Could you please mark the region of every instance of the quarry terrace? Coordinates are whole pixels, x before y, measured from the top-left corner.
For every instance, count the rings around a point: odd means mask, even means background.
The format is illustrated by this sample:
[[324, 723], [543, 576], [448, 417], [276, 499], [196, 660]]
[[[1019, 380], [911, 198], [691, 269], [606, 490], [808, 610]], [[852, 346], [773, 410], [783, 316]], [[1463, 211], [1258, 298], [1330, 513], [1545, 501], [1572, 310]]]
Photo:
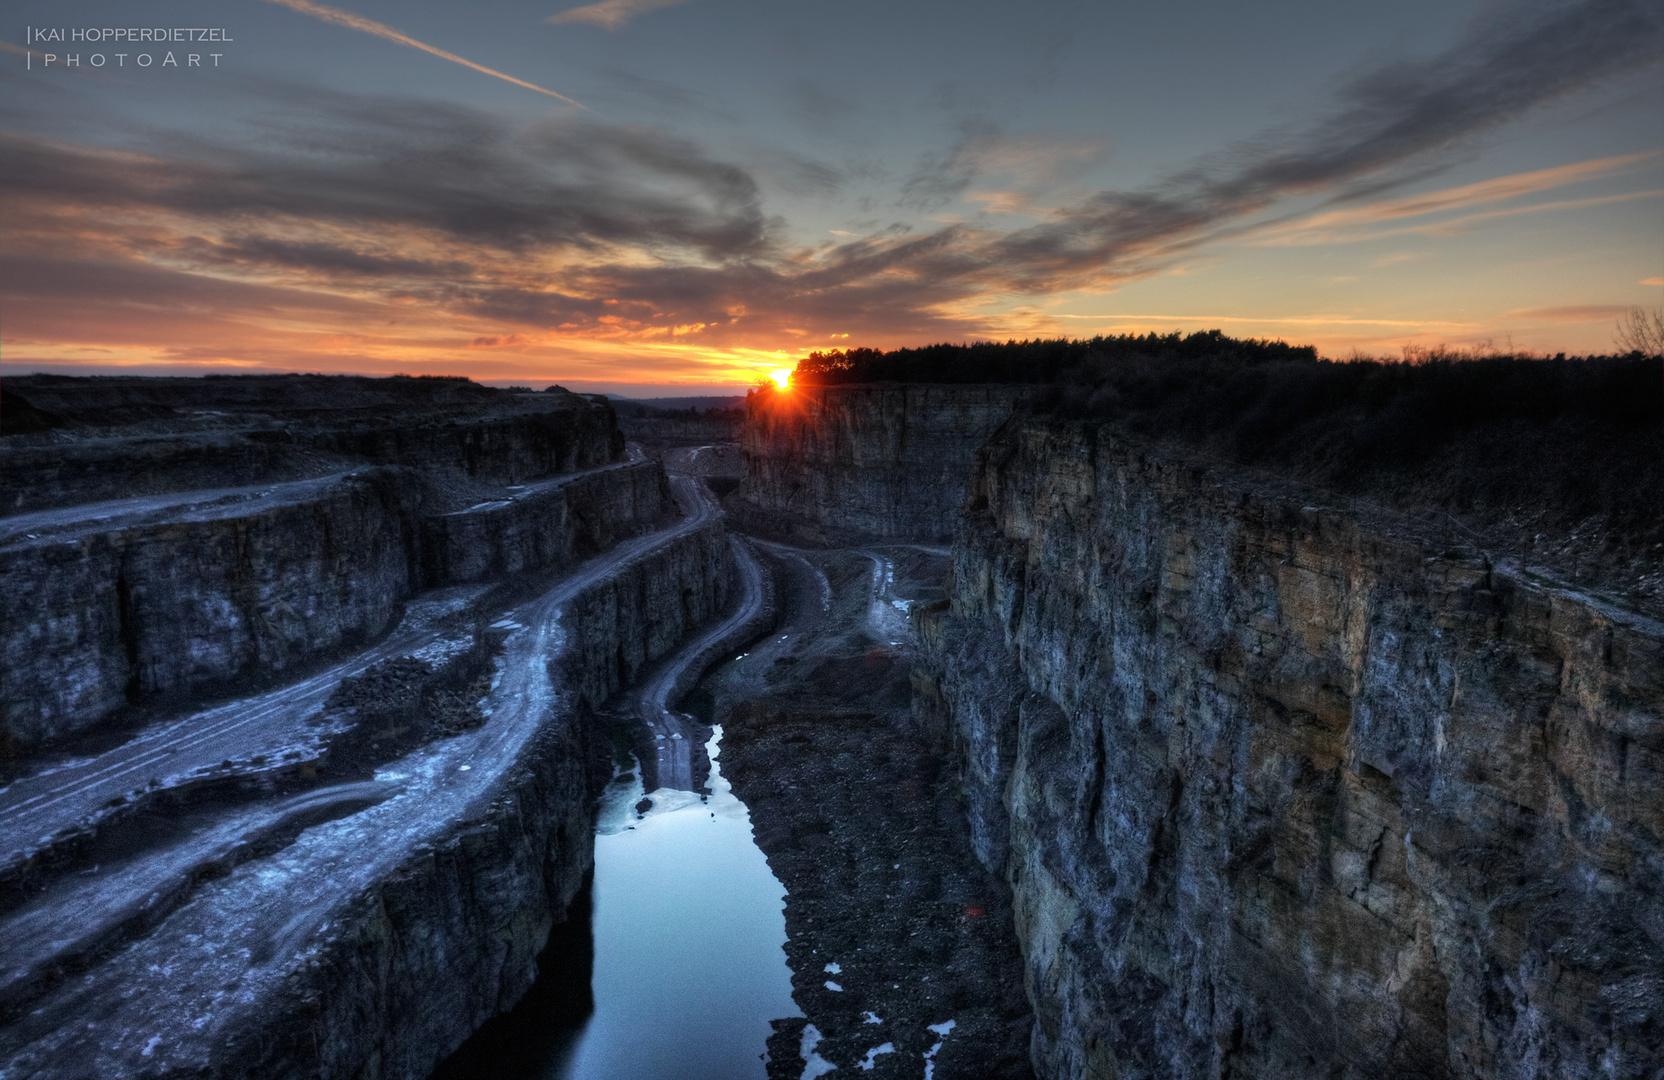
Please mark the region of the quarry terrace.
[[[6, 1077], [269, 1076], [407, 1077], [816, 1076], [834, 1069], [903, 1077], [1650, 1075], [1659, 1065], [1659, 775], [1664, 676], [1656, 512], [1585, 482], [1549, 424], [1526, 446], [1509, 418], [1459, 419], [1386, 468], [1309, 457], [1344, 403], [1284, 418], [1285, 441], [1222, 443], [1219, 417], [1188, 430], [1202, 390], [1134, 407], [1104, 392], [1142, 369], [1111, 357], [1084, 384], [860, 380], [907, 357], [837, 353], [732, 403], [680, 409], [442, 379], [299, 376], [8, 379], [0, 472], [5, 752], [0, 1070]], [[1604, 379], [1656, 379], [1656, 361], [1570, 361], [1598, 390], [1560, 400], [1605, 439], [1604, 458], [1656, 451], [1656, 417], [1631, 417], [1599, 391]], [[1223, 393], [1241, 401], [1257, 378], [1333, 377], [1309, 355], [1247, 349]], [[1532, 507], [1503, 475], [1474, 488], [1462, 463], [1506, 444], [1539, 492]], [[1432, 366], [1409, 379], [1459, 397], [1470, 371]], [[1486, 386], [1541, 378], [1541, 360], [1487, 371]], [[1358, 387], [1401, 372], [1344, 370]]]

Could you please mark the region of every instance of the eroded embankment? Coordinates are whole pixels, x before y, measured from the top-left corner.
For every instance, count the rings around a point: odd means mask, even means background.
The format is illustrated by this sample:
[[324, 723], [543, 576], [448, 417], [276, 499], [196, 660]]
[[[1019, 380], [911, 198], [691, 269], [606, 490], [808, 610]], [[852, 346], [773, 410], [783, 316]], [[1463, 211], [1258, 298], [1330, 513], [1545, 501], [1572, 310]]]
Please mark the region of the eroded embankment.
[[485, 723], [425, 746], [378, 769], [373, 783], [387, 788], [367, 809], [304, 830], [283, 850], [232, 869], [149, 935], [41, 1000], [0, 1035], [0, 1076], [423, 1076], [485, 1019], [512, 1004], [531, 985], [550, 926], [563, 918], [590, 865], [592, 828], [587, 713], [725, 607], [730, 587], [730, 550], [719, 524], [702, 514], [662, 534], [631, 541], [508, 616], [498, 680], [484, 704]]
[[922, 699], [947, 717], [960, 743], [979, 854], [1011, 881], [1036, 1022], [1034, 1061], [1040, 1076], [1651, 1076], [1664, 1067], [1664, 909], [1664, 627], [1565, 589], [1518, 565], [1440, 550], [1348, 513], [1309, 506], [1125, 443], [1098, 426], [1034, 420], [1010, 424], [979, 454], [955, 545], [950, 604], [921, 618], [933, 655], [921, 677]]

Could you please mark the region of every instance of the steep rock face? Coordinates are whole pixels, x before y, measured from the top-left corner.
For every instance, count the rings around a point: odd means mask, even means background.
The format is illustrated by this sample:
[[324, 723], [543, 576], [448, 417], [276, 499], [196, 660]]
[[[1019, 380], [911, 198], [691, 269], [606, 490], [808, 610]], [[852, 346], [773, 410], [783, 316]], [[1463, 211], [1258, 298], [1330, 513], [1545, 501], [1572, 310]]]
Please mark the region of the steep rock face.
[[1518, 570], [1431, 549], [1351, 514], [1303, 506], [1134, 448], [1095, 428], [1033, 421], [1009, 426], [979, 456], [956, 543], [950, 606], [921, 614], [935, 657], [918, 678], [921, 704], [946, 711], [960, 740], [978, 852], [1011, 880], [1037, 1021], [1033, 1057], [1042, 1077], [1407, 1076], [1510, 1077], [1653, 1076], [1664, 1064], [1664, 663], [1664, 629]]
[[598, 467], [622, 457], [623, 437], [606, 400], [567, 393], [510, 394], [458, 380], [367, 379], [352, 377], [246, 377], [215, 379], [83, 379], [35, 376], [7, 380], [8, 395], [24, 389], [57, 418], [58, 428], [40, 432], [6, 430], [0, 444], [0, 514], [18, 514], [54, 507], [206, 488], [304, 479], [367, 463], [450, 470], [483, 483], [522, 484], [553, 475]]
[[608, 402], [565, 392], [508, 393], [462, 380], [304, 376], [169, 379], [26, 376], [8, 380], [9, 396], [25, 389], [38, 422], [7, 428], [0, 450], [0, 588], [13, 601], [0, 610], [0, 761], [96, 727], [128, 707], [221, 690], [248, 677], [268, 679], [385, 632], [415, 590], [529, 571], [555, 570], [659, 521], [670, 505], [662, 475], [652, 466], [621, 463], [625, 443]]
[[12, 437], [0, 442], [0, 512], [9, 515], [93, 502], [198, 489], [303, 479], [343, 468], [345, 464], [299, 448], [280, 433], [213, 432], [195, 438], [161, 435], [79, 440], [62, 435], [31, 438]]
[[788, 392], [760, 392], [749, 397], [741, 441], [749, 472], [737, 500], [742, 518], [765, 527], [794, 528], [820, 540], [849, 534], [944, 539], [952, 534], [968, 471], [978, 447], [1010, 416], [1013, 406], [1026, 395], [1024, 387], [984, 385], [895, 385], [883, 386], [795, 387]]
[[673, 505], [658, 464], [640, 461], [561, 478], [464, 512], [423, 518], [425, 480], [407, 468], [381, 467], [170, 507], [138, 520], [71, 522], [55, 531], [9, 536], [0, 543], [0, 590], [30, 602], [8, 607], [0, 624], [0, 660], [7, 674], [0, 696], [5, 747], [12, 754], [93, 728], [127, 705], [204, 692], [254, 674], [266, 679], [385, 632], [397, 619], [404, 601], [424, 587], [491, 580], [515, 573], [558, 570], [658, 523]]
[[722, 610], [729, 598], [733, 561], [720, 524], [687, 533], [582, 592], [567, 605], [565, 646], [550, 662], [564, 691], [561, 710], [529, 741], [479, 817], [455, 823], [445, 834], [418, 848], [395, 876], [353, 903], [322, 952], [289, 974], [275, 998], [241, 1016], [210, 1055], [212, 1075], [423, 1078], [488, 1018], [513, 1006], [537, 978], [537, 960], [553, 924], [562, 921], [593, 863], [593, 827], [585, 716]]
[[0, 656], [6, 675], [3, 697], [5, 735], [14, 747], [23, 748], [87, 728], [120, 706], [230, 680], [246, 671], [281, 672], [320, 653], [382, 633], [398, 615], [400, 604], [418, 584], [409, 561], [410, 519], [420, 491], [414, 476], [402, 470], [373, 469], [328, 480], [291, 485], [269, 504], [235, 502], [180, 514], [158, 523], [11, 538], [0, 547], [0, 592], [29, 601], [10, 608], [0, 626]]
[[732, 442], [740, 437], [743, 419], [743, 409], [711, 410], [704, 414], [690, 417], [657, 415], [634, 416], [626, 406], [618, 418], [619, 427], [628, 439], [646, 443], [676, 444]]
[[429, 585], [478, 582], [523, 572], [555, 569], [570, 563], [576, 554], [599, 551], [656, 523], [673, 506], [664, 472], [657, 463], [642, 461], [541, 484], [510, 499], [495, 501], [462, 511], [429, 517], [424, 522], [424, 561]]
[[719, 612], [729, 599], [734, 566], [721, 523], [713, 522], [647, 546], [584, 585], [563, 604], [555, 633], [522, 628], [528, 639], [505, 656], [484, 724], [403, 757], [371, 785], [387, 787], [370, 808], [306, 829], [285, 848], [203, 880], [194, 897], [155, 930], [56, 989], [0, 1034], [0, 1074], [45, 1077], [423, 1078], [485, 1020], [514, 1004], [532, 983], [551, 926], [564, 919], [594, 860], [589, 711]]
[[338, 427], [306, 437], [305, 442], [313, 450], [418, 468], [458, 468], [475, 480], [514, 485], [550, 475], [601, 466], [622, 455], [625, 443], [608, 405], [579, 398], [582, 403], [560, 411], [541, 409], [485, 418], [453, 417], [420, 426], [359, 423], [350, 428]]

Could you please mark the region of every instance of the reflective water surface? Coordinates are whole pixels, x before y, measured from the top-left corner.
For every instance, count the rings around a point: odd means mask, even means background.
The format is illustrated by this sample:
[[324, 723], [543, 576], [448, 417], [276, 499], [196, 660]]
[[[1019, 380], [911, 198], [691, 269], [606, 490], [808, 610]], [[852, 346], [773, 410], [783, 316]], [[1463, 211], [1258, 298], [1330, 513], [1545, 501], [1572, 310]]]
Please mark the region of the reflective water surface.
[[436, 1078], [491, 1075], [509, 1080], [637, 1080], [652, 1077], [679, 1077], [688, 1080], [762, 1080], [770, 1019], [802, 1015], [793, 1002], [785, 954], [784, 891], [753, 842], [749, 812], [719, 772], [719, 727], [707, 747], [712, 760], [709, 796], [664, 788], [645, 796], [653, 805], [637, 810], [644, 798], [638, 770], [615, 779], [602, 798], [596, 841], [593, 898], [593, 1014], [579, 985], [586, 934], [570, 925], [551, 942], [537, 988], [510, 1015], [488, 1025], [436, 1074]]

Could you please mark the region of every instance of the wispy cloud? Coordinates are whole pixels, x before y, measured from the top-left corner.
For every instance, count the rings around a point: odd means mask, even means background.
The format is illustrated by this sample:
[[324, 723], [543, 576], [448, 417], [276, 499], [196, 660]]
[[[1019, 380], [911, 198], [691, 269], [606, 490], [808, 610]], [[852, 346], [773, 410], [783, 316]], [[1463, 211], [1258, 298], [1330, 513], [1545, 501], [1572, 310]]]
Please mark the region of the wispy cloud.
[[[1059, 324], [1043, 311], [1006, 312], [1016, 295], [1110, 286], [1184, 264], [1201, 244], [1243, 232], [1285, 199], [1319, 197], [1355, 228], [1397, 227], [1427, 213], [1521, 213], [1531, 208], [1477, 209], [1491, 202], [1616, 172], [1626, 159], [1607, 159], [1396, 199], [1382, 192], [1438, 165], [1448, 149], [1557, 98], [1650, 62], [1664, 49], [1664, 15], [1651, 0], [1589, 0], [1547, 8], [1515, 9], [1513, 20], [1479, 25], [1438, 56], [1379, 69], [1344, 86], [1336, 104], [1306, 124], [1268, 132], [1137, 191], [1103, 191], [1036, 214], [1037, 223], [1000, 230], [993, 215], [920, 233], [895, 225], [806, 245], [767, 211], [756, 175], [683, 137], [569, 116], [520, 127], [454, 104], [272, 89], [271, 112], [294, 111], [293, 125], [270, 124], [259, 141], [149, 140], [143, 154], [8, 135], [0, 145], [0, 204], [8, 236], [0, 288], [7, 300], [7, 339], [180, 358], [326, 355], [373, 370], [409, 357], [460, 358], [583, 347], [613, 363], [656, 356], [667, 372], [694, 370], [695, 355], [749, 357], [760, 342], [824, 341], [853, 330], [867, 343], [960, 339]], [[1010, 176], [998, 191], [1024, 194], [1072, 182], [1102, 146], [1053, 140], [1043, 161], [1024, 158], [1042, 143], [978, 128], [914, 190], [921, 199], [964, 193], [979, 174]], [[1199, 321], [1414, 328], [1431, 324], [1357, 316], [1208, 317]], [[794, 161], [797, 183], [830, 191], [840, 180], [832, 166]], [[1370, 206], [1336, 204], [1373, 189]]]
[[1280, 221], [1256, 231], [1256, 241], [1263, 244], [1302, 245], [1371, 240], [1408, 233], [1447, 234], [1485, 219], [1580, 207], [1654, 196], [1660, 192], [1650, 190], [1492, 210], [1431, 223], [1388, 229], [1370, 228], [1409, 218], [1439, 214], [1487, 203], [1501, 202], [1619, 173], [1660, 156], [1659, 150], [1604, 158], [1552, 168], [1508, 175], [1461, 186], [1344, 209], [1320, 211], [1289, 221]]
[[1572, 305], [1566, 306], [1535, 307], [1519, 309], [1509, 312], [1509, 316], [1536, 321], [1556, 323], [1577, 323], [1617, 321], [1630, 313], [1630, 307], [1616, 305]]
[[1102, 161], [1108, 153], [1107, 139], [1042, 131], [1007, 133], [984, 121], [964, 122], [961, 136], [945, 154], [926, 154], [903, 186], [900, 205], [922, 211], [937, 210], [964, 194], [978, 178], [996, 178], [1021, 192], [1025, 200], [1052, 189]]
[[612, 31], [621, 29], [637, 16], [683, 3], [686, 0], [601, 0], [599, 2], [569, 9], [548, 17], [545, 21], [549, 23], [581, 23], [593, 25]]
[[1510, 175], [1439, 191], [1385, 201], [1364, 207], [1318, 214], [1307, 220], [1310, 225], [1346, 225], [1377, 222], [1440, 212], [1504, 200], [1606, 176], [1659, 156], [1661, 151], [1653, 151], [1595, 159], [1564, 166]]
[[1388, 187], [1407, 179], [1411, 169], [1533, 109], [1632, 70], [1657, 63], [1664, 50], [1664, 11], [1648, 0], [1586, 0], [1576, 3], [1498, 9], [1472, 25], [1449, 49], [1424, 60], [1399, 62], [1367, 72], [1340, 89], [1337, 107], [1306, 125], [1267, 132], [1144, 191], [1101, 193], [1057, 214], [1052, 220], [1002, 237], [989, 253], [1026, 269], [1018, 284], [1037, 292], [1076, 279], [1139, 273], [1202, 242], [1243, 229], [1248, 219], [1289, 197]]
[[1558, 200], [1519, 207], [1499, 209], [1471, 214], [1448, 220], [1394, 230], [1387, 230], [1369, 235], [1370, 239], [1402, 234], [1441, 235], [1454, 235], [1467, 230], [1480, 221], [1539, 213], [1591, 207], [1638, 200], [1664, 197], [1664, 189], [1648, 189], [1609, 195], [1567, 200]]
[[268, 1], [333, 24], [368, 33], [442, 58], [479, 72], [566, 102], [580, 108], [588, 108], [570, 97], [471, 61], [442, 49], [417, 40], [384, 24], [349, 12], [315, 3], [310, 0], [270, 0]]

